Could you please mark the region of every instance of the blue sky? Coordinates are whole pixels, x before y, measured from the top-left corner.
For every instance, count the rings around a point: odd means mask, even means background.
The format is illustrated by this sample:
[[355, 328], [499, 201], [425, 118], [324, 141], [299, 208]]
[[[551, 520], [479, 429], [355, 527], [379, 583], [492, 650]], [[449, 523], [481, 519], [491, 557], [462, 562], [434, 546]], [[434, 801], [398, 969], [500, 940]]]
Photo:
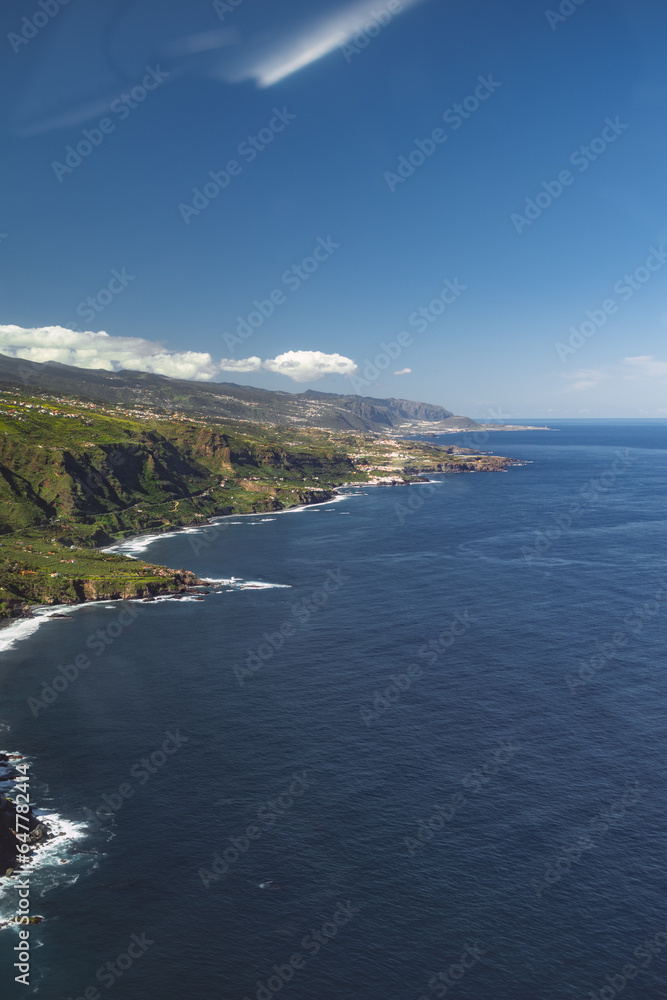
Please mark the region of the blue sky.
[[656, 0], [564, 0], [559, 3], [422, 0], [280, 0], [105, 0], [95, 3], [22, 0], [2, 10], [3, 157], [0, 226], [0, 351], [24, 357], [106, 368], [136, 367], [168, 374], [299, 391], [307, 389], [426, 400], [472, 416], [667, 416], [667, 244], [665, 7]]

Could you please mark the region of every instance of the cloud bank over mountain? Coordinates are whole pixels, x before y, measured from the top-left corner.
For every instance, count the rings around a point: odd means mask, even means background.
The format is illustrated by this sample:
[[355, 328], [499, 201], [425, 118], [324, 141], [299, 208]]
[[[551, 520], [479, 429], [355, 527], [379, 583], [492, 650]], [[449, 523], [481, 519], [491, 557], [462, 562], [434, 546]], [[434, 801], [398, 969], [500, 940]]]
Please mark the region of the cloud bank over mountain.
[[208, 381], [225, 372], [267, 371], [286, 376], [297, 383], [316, 381], [328, 375], [352, 375], [358, 368], [353, 360], [336, 353], [307, 350], [291, 350], [265, 361], [255, 356], [244, 359], [222, 359], [216, 362], [208, 352], [170, 351], [162, 343], [141, 338], [112, 336], [105, 332], [77, 331], [58, 326], [24, 328], [14, 325], [0, 325], [0, 352], [12, 357], [38, 362], [53, 361], [78, 367], [116, 371], [127, 369], [191, 380]]

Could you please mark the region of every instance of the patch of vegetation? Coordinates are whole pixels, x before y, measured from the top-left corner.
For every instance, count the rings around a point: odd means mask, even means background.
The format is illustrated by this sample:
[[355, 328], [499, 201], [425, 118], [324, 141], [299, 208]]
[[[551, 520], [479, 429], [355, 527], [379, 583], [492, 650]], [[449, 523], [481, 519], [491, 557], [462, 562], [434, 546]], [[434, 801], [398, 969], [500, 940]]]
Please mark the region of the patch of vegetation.
[[329, 499], [334, 488], [344, 482], [366, 482], [370, 477], [427, 471], [471, 471], [476, 467], [455, 448], [439, 448], [420, 442], [397, 441], [374, 434], [339, 432], [232, 421], [225, 426], [196, 419], [129, 415], [122, 410], [80, 399], [11, 389], [0, 391], [0, 617], [24, 612], [30, 603], [58, 603], [117, 594], [121, 596], [182, 587], [183, 579], [177, 572], [94, 551], [120, 538], [205, 522], [210, 517], [236, 513], [261, 513]]

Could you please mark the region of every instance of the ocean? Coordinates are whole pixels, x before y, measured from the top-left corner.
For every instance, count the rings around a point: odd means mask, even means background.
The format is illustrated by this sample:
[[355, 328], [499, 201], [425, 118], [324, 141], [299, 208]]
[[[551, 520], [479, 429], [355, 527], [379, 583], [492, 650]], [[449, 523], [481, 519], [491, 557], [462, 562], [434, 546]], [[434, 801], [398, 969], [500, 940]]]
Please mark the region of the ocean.
[[[20, 624], [0, 633], [0, 750], [27, 755], [32, 803], [56, 819], [61, 833], [28, 872], [31, 913], [45, 917], [30, 933], [30, 986], [14, 983], [17, 929], [0, 930], [2, 996], [176, 1000], [417, 1000], [443, 996], [455, 1000], [657, 1000], [667, 993], [667, 676], [665, 666], [667, 611], [667, 421], [548, 421], [553, 430], [446, 436], [437, 440], [511, 455], [522, 463], [502, 473], [433, 475], [430, 483], [401, 487], [352, 487], [328, 504], [277, 514], [226, 518], [205, 529], [131, 541], [122, 550], [227, 583], [203, 600], [87, 605], [61, 620]], [[15, 913], [18, 891], [4, 880], [0, 918]]]

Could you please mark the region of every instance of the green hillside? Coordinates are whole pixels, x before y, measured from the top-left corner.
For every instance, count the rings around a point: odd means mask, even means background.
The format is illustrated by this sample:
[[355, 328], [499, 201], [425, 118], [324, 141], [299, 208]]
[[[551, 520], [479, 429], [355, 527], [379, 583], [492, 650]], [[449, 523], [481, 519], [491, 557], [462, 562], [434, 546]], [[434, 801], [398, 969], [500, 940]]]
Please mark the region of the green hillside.
[[93, 551], [123, 537], [201, 523], [218, 515], [269, 511], [331, 499], [333, 487], [345, 482], [365, 482], [371, 476], [413, 474], [419, 470], [470, 471], [501, 467], [508, 460], [492, 458], [470, 459], [461, 448], [438, 448], [417, 442], [400, 442], [378, 436], [276, 426], [249, 425], [247, 421], [217, 425], [195, 417], [161, 418], [157, 415], [131, 416], [119, 405], [105, 406], [80, 399], [8, 388], [0, 391], [0, 617], [25, 613], [29, 604], [71, 602], [89, 598], [123, 597], [178, 590], [196, 581], [185, 573]]
[[431, 431], [464, 427], [471, 429], [481, 426], [469, 418], [457, 416], [441, 406], [400, 399], [384, 399], [347, 394], [324, 393], [311, 390], [301, 393], [269, 390], [229, 383], [191, 381], [136, 371], [111, 372], [101, 369], [85, 369], [52, 362], [39, 363], [8, 357], [0, 352], [0, 381], [37, 393], [46, 392], [56, 395], [84, 398], [99, 405], [123, 405], [129, 412], [145, 409], [227, 422], [234, 421], [266, 425], [304, 426], [335, 431], [382, 432], [392, 429], [424, 431], [421, 422], [432, 423]]

